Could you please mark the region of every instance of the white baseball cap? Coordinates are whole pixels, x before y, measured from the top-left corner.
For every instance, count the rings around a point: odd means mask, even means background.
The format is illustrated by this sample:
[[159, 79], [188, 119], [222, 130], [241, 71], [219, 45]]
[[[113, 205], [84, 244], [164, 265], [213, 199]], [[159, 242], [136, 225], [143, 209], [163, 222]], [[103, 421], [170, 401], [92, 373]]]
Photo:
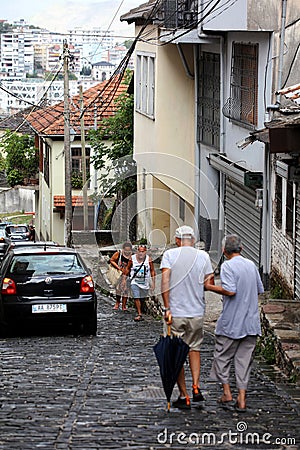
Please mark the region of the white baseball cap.
[[192, 227], [184, 225], [176, 229], [175, 236], [176, 238], [183, 239], [191, 239], [195, 237], [194, 231]]

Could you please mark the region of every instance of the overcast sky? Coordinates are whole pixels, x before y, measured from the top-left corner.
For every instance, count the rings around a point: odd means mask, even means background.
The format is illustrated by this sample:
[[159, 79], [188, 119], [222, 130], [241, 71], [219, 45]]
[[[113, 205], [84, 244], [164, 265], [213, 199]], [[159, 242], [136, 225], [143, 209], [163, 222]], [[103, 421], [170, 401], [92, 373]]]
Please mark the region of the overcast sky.
[[16, 20], [24, 19], [28, 23], [57, 32], [64, 32], [70, 29], [77, 27], [91, 28], [96, 27], [107, 29], [120, 6], [120, 9], [110, 29], [123, 36], [132, 36], [134, 31], [133, 26], [120, 21], [120, 16], [135, 7], [145, 2], [145, 0], [1, 0], [0, 19], [5, 19], [10, 23]]

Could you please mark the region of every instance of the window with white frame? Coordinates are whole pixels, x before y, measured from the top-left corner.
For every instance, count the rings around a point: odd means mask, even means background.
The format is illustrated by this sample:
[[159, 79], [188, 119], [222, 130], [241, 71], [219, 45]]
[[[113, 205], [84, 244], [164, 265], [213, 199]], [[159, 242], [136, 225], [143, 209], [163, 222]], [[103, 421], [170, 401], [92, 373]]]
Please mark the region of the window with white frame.
[[138, 53], [136, 61], [136, 87], [135, 106], [137, 111], [148, 116], [153, 119], [154, 117], [154, 105], [155, 83], [155, 55], [147, 53]]
[[[82, 164], [82, 148], [80, 147], [72, 147], [71, 150], [71, 154], [72, 176], [72, 186], [75, 190], [75, 188], [81, 189], [82, 187], [82, 173], [83, 169]], [[88, 186], [89, 188], [90, 182], [90, 148], [86, 146], [85, 150], [86, 154], [86, 175]]]
[[277, 227], [286, 235], [294, 239], [294, 227], [295, 219], [294, 221], [295, 209], [295, 193], [296, 189], [294, 183], [281, 176], [276, 173], [275, 198], [275, 222]]

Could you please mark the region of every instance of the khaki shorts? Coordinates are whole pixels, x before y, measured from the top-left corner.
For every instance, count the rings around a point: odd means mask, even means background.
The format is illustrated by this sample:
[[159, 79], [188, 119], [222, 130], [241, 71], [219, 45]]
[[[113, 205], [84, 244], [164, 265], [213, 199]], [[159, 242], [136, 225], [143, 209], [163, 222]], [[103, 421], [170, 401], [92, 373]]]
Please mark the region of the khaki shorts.
[[203, 317], [198, 317], [188, 318], [176, 317], [172, 317], [171, 333], [182, 338], [184, 342], [190, 346], [190, 350], [196, 351], [200, 351], [201, 344], [203, 340]]

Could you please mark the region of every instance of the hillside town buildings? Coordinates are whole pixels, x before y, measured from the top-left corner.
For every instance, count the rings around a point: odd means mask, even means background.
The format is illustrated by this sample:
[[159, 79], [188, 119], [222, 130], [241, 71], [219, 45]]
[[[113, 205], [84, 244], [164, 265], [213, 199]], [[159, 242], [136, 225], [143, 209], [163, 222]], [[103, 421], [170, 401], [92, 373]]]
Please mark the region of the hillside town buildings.
[[[50, 105], [60, 102], [63, 98], [62, 62], [63, 42], [67, 41], [70, 54], [72, 58], [70, 69], [74, 79], [70, 79], [70, 95], [76, 95], [78, 91], [78, 84], [83, 85], [83, 89], [87, 89], [99, 82], [110, 78], [127, 51], [126, 47], [116, 43], [112, 31], [99, 28], [85, 29], [78, 27], [68, 31], [67, 36], [29, 25], [23, 20], [13, 22], [7, 31], [5, 27], [0, 34], [0, 116], [4, 117], [10, 114], [14, 114], [32, 104], [36, 105], [41, 102]], [[1, 19], [2, 26], [7, 22]]]

